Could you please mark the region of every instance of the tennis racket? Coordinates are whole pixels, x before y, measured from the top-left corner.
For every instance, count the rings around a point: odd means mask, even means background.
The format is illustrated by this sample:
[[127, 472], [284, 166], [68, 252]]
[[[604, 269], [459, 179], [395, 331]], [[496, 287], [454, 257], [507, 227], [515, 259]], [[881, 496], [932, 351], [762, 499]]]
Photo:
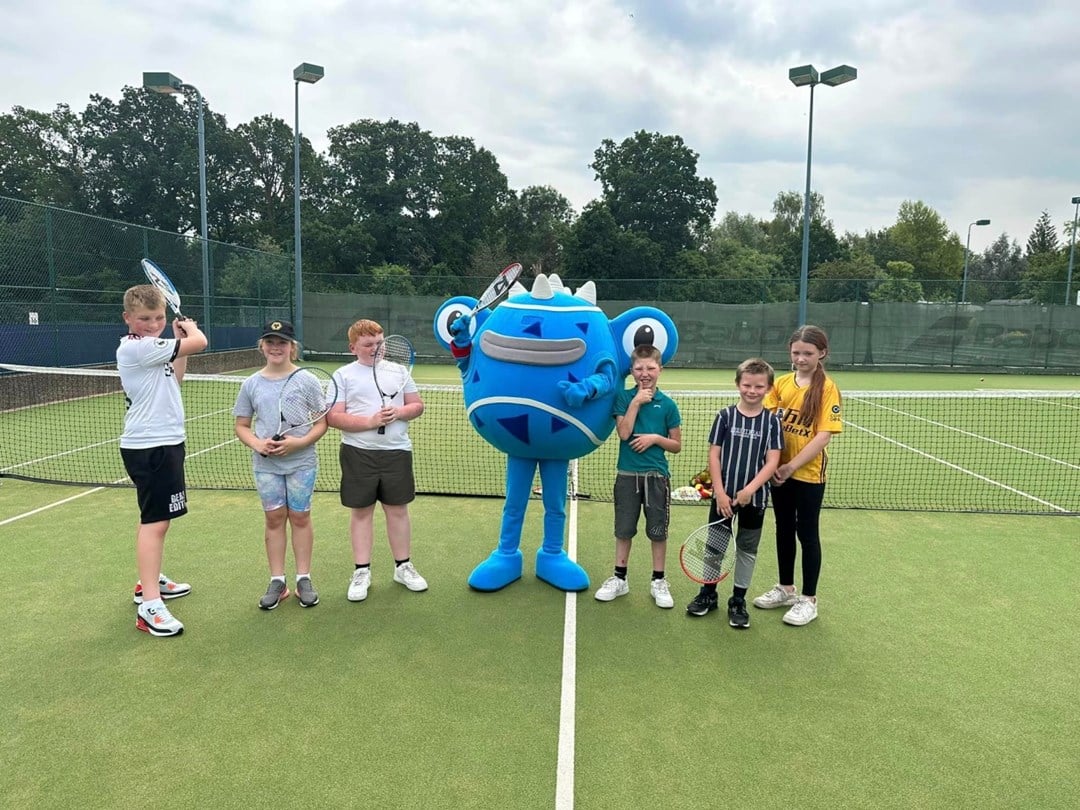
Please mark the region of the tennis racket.
[[[410, 341], [401, 335], [389, 335], [379, 345], [374, 356], [373, 377], [384, 407], [401, 393], [411, 378], [411, 373], [415, 360], [415, 352]], [[385, 434], [386, 426], [382, 424], [378, 429], [378, 434]]]
[[181, 311], [181, 301], [179, 293], [167, 275], [152, 261], [144, 258], [141, 262], [142, 269], [148, 281], [162, 293], [166, 301], [179, 320], [186, 320]]
[[312, 424], [323, 418], [335, 403], [338, 396], [338, 387], [332, 376], [323, 369], [316, 367], [303, 367], [292, 372], [283, 384], [278, 403], [279, 425], [272, 439], [280, 442], [288, 432], [297, 428]]
[[695, 530], [687, 537], [680, 550], [680, 563], [685, 574], [692, 580], [701, 584], [715, 584], [726, 578], [732, 571], [736, 552], [732, 532], [732, 518], [728, 517], [702, 526]]
[[515, 262], [502, 269], [481, 296], [470, 314], [474, 317], [480, 310], [489, 306], [500, 298], [503, 294], [507, 292], [524, 270], [520, 263]]

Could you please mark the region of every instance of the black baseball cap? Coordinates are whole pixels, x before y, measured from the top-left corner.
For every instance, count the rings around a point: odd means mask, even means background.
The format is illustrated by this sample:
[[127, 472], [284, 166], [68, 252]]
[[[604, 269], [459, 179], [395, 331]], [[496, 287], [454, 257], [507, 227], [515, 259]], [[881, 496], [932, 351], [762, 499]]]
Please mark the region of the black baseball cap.
[[280, 320], [271, 320], [265, 324], [262, 335], [259, 337], [262, 339], [269, 337], [277, 337], [292, 341], [296, 340], [293, 324], [286, 321]]

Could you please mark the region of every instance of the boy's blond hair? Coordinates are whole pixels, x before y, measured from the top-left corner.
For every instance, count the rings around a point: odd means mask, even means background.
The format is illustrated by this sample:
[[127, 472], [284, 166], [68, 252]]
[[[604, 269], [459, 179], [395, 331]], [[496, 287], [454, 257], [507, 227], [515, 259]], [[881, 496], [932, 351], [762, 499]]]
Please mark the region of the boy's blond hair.
[[369, 337], [382, 334], [384, 330], [379, 323], [368, 319], [362, 319], [357, 321], [349, 327], [348, 334], [348, 340], [350, 345], [362, 336]]
[[734, 381], [738, 384], [744, 374], [767, 374], [768, 384], [772, 386], [775, 379], [775, 373], [773, 368], [768, 362], [761, 358], [751, 358], [742, 362], [737, 368]]
[[124, 311], [130, 313], [139, 309], [156, 310], [165, 308], [166, 302], [164, 296], [160, 290], [151, 284], [144, 284], [131, 287], [125, 292], [123, 301]]
[[631, 365], [637, 360], [645, 360], [647, 359], [655, 361], [657, 365], [662, 367], [662, 353], [653, 344], [640, 344], [635, 346], [630, 355]]

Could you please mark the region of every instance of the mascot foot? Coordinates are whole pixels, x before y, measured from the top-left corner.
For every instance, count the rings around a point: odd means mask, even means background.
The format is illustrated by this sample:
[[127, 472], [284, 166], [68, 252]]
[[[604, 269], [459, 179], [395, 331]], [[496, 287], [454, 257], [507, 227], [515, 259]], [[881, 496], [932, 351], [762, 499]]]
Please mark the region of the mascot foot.
[[537, 551], [536, 566], [536, 575], [540, 579], [563, 591], [583, 591], [590, 587], [589, 577], [583, 568], [569, 558], [565, 551], [549, 552], [542, 548]]
[[520, 550], [507, 553], [496, 549], [486, 560], [478, 565], [469, 576], [468, 585], [475, 590], [489, 592], [500, 590], [515, 581], [521, 578], [523, 565], [523, 556]]

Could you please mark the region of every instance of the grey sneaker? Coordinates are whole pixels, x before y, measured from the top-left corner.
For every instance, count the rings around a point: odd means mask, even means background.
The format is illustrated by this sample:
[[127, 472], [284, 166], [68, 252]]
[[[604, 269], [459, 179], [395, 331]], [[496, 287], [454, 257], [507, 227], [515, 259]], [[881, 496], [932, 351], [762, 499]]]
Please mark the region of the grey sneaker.
[[285, 599], [291, 594], [284, 581], [272, 579], [266, 592], [259, 602], [259, 608], [265, 610], [273, 610]]
[[796, 591], [787, 591], [781, 584], [775, 584], [773, 588], [753, 600], [754, 606], [761, 609], [771, 609], [784, 606], [793, 606], [796, 602], [798, 595]]
[[312, 583], [309, 577], [303, 576], [297, 580], [296, 587], [297, 598], [301, 606], [305, 608], [314, 606], [319, 603], [319, 596]]

